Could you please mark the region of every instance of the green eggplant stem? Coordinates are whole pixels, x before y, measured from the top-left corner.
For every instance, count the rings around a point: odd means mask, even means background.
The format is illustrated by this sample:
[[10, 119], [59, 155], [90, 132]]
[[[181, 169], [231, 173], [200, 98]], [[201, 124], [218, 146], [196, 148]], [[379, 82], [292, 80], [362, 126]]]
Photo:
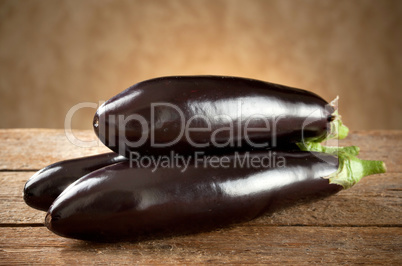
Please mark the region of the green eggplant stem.
[[[305, 151], [318, 152], [330, 154], [338, 157], [339, 163], [338, 171], [327, 177], [329, 179], [329, 183], [339, 185], [346, 189], [350, 188], [361, 180], [363, 177], [376, 174], [385, 173], [386, 169], [385, 163], [381, 161], [371, 160], [364, 160], [357, 158], [360, 148], [356, 146], [339, 147], [335, 146], [323, 146], [321, 143], [327, 140], [336, 138], [339, 139], [343, 139], [347, 137], [349, 130], [342, 122], [337, 110], [333, 114], [335, 118], [331, 123], [330, 133], [328, 134], [326, 138], [319, 140], [309, 140], [298, 143], [297, 144], [301, 151]], [[337, 103], [338, 97], [330, 104], [335, 106]]]

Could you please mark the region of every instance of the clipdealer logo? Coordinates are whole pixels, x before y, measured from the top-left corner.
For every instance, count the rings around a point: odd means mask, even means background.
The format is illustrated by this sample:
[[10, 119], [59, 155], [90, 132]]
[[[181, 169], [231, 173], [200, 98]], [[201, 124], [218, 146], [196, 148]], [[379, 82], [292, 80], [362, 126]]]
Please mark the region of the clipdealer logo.
[[[237, 109], [235, 114], [220, 114], [212, 117], [201, 114], [197, 114], [187, 119], [182, 109], [171, 103], [163, 102], [151, 103], [150, 108], [150, 115], [148, 119], [138, 114], [131, 114], [127, 116], [120, 114], [108, 114], [106, 112], [94, 122], [94, 126], [99, 132], [100, 138], [108, 136], [107, 139], [102, 139], [102, 142], [107, 143], [109, 147], [118, 147], [119, 152], [124, 152], [125, 147], [136, 148], [141, 147], [146, 143], [155, 148], [163, 148], [173, 146], [183, 139], [193, 147], [196, 148], [215, 147], [219, 148], [226, 147], [241, 147], [244, 142], [254, 148], [277, 147], [277, 124], [285, 116], [279, 115], [270, 119], [262, 114], [253, 114], [249, 115], [244, 119], [242, 107], [242, 103], [239, 99], [237, 103]], [[89, 108], [98, 109], [105, 108], [103, 100], [98, 103], [84, 102], [74, 106], [67, 112], [64, 125], [67, 139], [76, 146], [83, 147], [94, 147], [102, 145], [98, 139], [94, 140], [83, 140], [79, 139], [73, 134], [71, 126], [73, 117], [76, 112], [83, 108]], [[161, 120], [168, 118], [174, 119], [178, 122], [176, 129], [176, 135], [168, 141], [158, 142], [157, 134], [161, 135], [168, 128], [163, 128]], [[127, 139], [126, 130], [129, 124], [135, 124], [139, 127], [141, 132], [136, 140]], [[262, 142], [256, 142], [252, 136], [257, 134], [261, 135], [266, 134], [267, 138]], [[198, 142], [191, 136], [199, 134], [207, 136], [205, 142]], [[225, 134], [229, 137], [222, 141], [221, 134]], [[213, 128], [217, 121], [223, 125]], [[106, 122], [114, 127], [106, 128]], [[118, 144], [115, 139], [116, 133], [119, 137]], [[257, 128], [254, 124], [258, 124]]]
[[[89, 102], [80, 103], [72, 107], [66, 115], [65, 122], [65, 135], [70, 142], [77, 146], [86, 148], [91, 147], [103, 146], [106, 142], [108, 147], [115, 148], [121, 154], [127, 154], [127, 146], [133, 150], [146, 144], [154, 148], [168, 148], [176, 144], [180, 141], [184, 141], [196, 149], [194, 150], [210, 147], [222, 148], [225, 147], [241, 147], [245, 141], [250, 147], [259, 149], [268, 147], [272, 148], [277, 146], [277, 135], [278, 123], [285, 117], [282, 115], [273, 116], [269, 119], [266, 115], [253, 113], [244, 115], [244, 110], [242, 110], [242, 102], [238, 99], [236, 112], [231, 114], [220, 114], [212, 117], [202, 114], [197, 114], [191, 117], [186, 117], [184, 112], [177, 106], [173, 104], [165, 102], [150, 103], [150, 115], [146, 117], [136, 114], [132, 114], [127, 116], [120, 114], [108, 114], [108, 112], [100, 112], [105, 114], [95, 120], [94, 125], [95, 129], [99, 131], [99, 135], [100, 139], [83, 140], [74, 135], [71, 127], [74, 114], [82, 108], [88, 108], [97, 109], [106, 108], [103, 100], [97, 103]], [[176, 124], [175, 133], [172, 139], [162, 142], [158, 142], [158, 137], [165, 135], [164, 120], [174, 120]], [[315, 110], [304, 120], [301, 129], [302, 143], [305, 143], [304, 130], [311, 124], [321, 119], [322, 115], [319, 110]], [[127, 126], [135, 123], [140, 130], [135, 140], [127, 138], [126, 133]], [[263, 142], [258, 143], [252, 138], [253, 134], [267, 134]], [[202, 135], [203, 142], [194, 139], [194, 135]], [[320, 154], [314, 154], [324, 160], [326, 160], [327, 156], [320, 156]], [[332, 146], [337, 144], [337, 139], [331, 141]], [[115, 125], [107, 129], [106, 124], [106, 119], [109, 125]], [[333, 102], [326, 107], [333, 108]], [[220, 137], [220, 134], [225, 134], [225, 138]], [[116, 133], [118, 136], [118, 141], [116, 138]], [[258, 123], [258, 127], [254, 126]], [[220, 123], [218, 127], [216, 125]]]

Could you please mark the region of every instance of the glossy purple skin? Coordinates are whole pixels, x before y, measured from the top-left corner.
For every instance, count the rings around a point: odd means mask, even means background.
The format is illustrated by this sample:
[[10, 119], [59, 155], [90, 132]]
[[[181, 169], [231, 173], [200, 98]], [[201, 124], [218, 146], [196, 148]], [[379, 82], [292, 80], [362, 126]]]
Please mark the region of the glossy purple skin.
[[103, 154], [79, 158], [57, 162], [42, 169], [35, 173], [26, 183], [24, 189], [24, 200], [29, 206], [42, 211], [47, 211], [53, 202], [62, 192], [68, 186], [78, 179], [91, 172], [98, 169], [109, 165], [127, 160], [126, 158], [113, 152]]
[[[97, 135], [104, 144], [116, 152], [129, 157], [130, 150], [145, 154], [167, 154], [171, 151], [184, 154], [192, 154], [196, 149], [215, 154], [220, 151], [237, 150], [258, 150], [279, 147], [285, 147], [291, 143], [299, 142], [303, 139], [310, 138], [323, 138], [327, 135], [334, 110], [326, 101], [312, 92], [257, 80], [234, 77], [212, 76], [175, 76], [152, 79], [136, 84], [105, 102], [97, 111], [94, 117], [94, 129]], [[168, 147], [157, 147], [151, 143], [151, 132], [154, 132], [154, 142]], [[174, 105], [178, 109], [165, 105], [157, 105], [152, 108], [152, 104], [167, 103]], [[249, 143], [246, 139], [244, 131], [246, 127], [250, 129], [256, 128], [261, 130], [249, 130], [247, 134]], [[187, 138], [185, 128], [202, 128], [197, 131], [188, 131]], [[200, 144], [205, 147], [197, 147], [192, 143]], [[189, 127], [183, 126], [182, 122], [188, 123]], [[216, 140], [217, 145], [211, 141], [212, 137]], [[166, 145], [172, 142], [176, 142], [171, 145]], [[193, 121], [189, 120], [196, 116]]]
[[[152, 168], [131, 168], [129, 162], [118, 163], [91, 173], [70, 186], [57, 198], [49, 210], [45, 220], [46, 227], [55, 233], [65, 237], [97, 241], [137, 240], [152, 237], [159, 237], [204, 231], [243, 221], [247, 221], [266, 213], [272, 212], [302, 201], [308, 201], [324, 197], [340, 191], [343, 187], [329, 183], [328, 179], [323, 178], [338, 170], [338, 158], [323, 153], [318, 158], [316, 153], [302, 152], [277, 152], [274, 156], [277, 160], [283, 156], [286, 165], [274, 163], [278, 167], [227, 167], [196, 167], [194, 163], [183, 172], [178, 168], [164, 168], [152, 172]], [[267, 153], [250, 153], [250, 158], [265, 157]], [[227, 156], [232, 164], [236, 159], [232, 156]]]

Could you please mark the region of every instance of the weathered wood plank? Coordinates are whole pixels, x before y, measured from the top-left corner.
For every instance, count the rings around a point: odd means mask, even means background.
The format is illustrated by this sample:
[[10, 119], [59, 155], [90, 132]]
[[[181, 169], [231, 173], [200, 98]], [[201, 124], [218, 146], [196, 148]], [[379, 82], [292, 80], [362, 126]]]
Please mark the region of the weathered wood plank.
[[[57, 161], [108, 152], [111, 151], [98, 141], [98, 146], [94, 147], [79, 147], [70, 142], [66, 136], [64, 130], [60, 129], [0, 129], [0, 170], [37, 170]], [[89, 130], [75, 130], [74, 134], [76, 138], [82, 141], [97, 141], [95, 134]]]
[[402, 263], [402, 228], [354, 227], [306, 227], [288, 226], [278, 227], [248, 226], [246, 227], [234, 227], [206, 233], [133, 243], [92, 243], [58, 237], [42, 227], [26, 228], [0, 228], [0, 262], [8, 264], [38, 263], [43, 264], [87, 264], [91, 263], [124, 264], [199, 263], [257, 263], [294, 264], [331, 263], [335, 264], [358, 263], [397, 265]]
[[[79, 147], [71, 143], [66, 136], [64, 130], [60, 129], [0, 129], [0, 166], [0, 170], [34, 170], [40, 169], [52, 163], [62, 160], [101, 153], [111, 151], [98, 141], [98, 146], [89, 148]], [[402, 131], [370, 131], [358, 132], [352, 131], [346, 139], [339, 141], [339, 145], [343, 146], [354, 145], [361, 147], [361, 154], [359, 157], [363, 159], [384, 160], [388, 168], [388, 172], [402, 172], [402, 135]], [[82, 141], [96, 141], [96, 135], [90, 130], [77, 130], [73, 132], [77, 138]]]
[[[336, 195], [323, 200], [292, 207], [273, 214], [265, 216], [252, 222], [253, 224], [270, 225], [365, 225], [390, 225], [399, 224], [402, 219], [402, 212], [400, 206], [402, 206], [402, 186], [400, 177], [396, 174], [391, 173], [366, 177], [351, 189], [342, 191]], [[22, 224], [43, 223], [44, 219], [44, 212], [38, 211], [27, 206], [24, 202], [22, 196], [22, 192], [24, 184], [34, 172], [0, 172], [0, 224]]]
[[[386, 161], [388, 169], [387, 174], [366, 177], [351, 189], [343, 191], [324, 200], [292, 207], [230, 228], [199, 234], [132, 243], [101, 244], [84, 242], [60, 237], [50, 232], [42, 225], [45, 213], [28, 207], [22, 200], [22, 190], [25, 183], [34, 171], [54, 162], [109, 151], [103, 145], [83, 149], [70, 143], [62, 130], [24, 129], [7, 129], [0, 132], [0, 264], [57, 264], [62, 263], [81, 264], [98, 263], [102, 264], [133, 263], [141, 264], [182, 263], [253, 263], [298, 264], [325, 263], [341, 264], [346, 263], [389, 264], [402, 265], [402, 210], [402, 178], [402, 131], [377, 131], [351, 132], [348, 138], [339, 142], [341, 146], [354, 145], [361, 147], [360, 158]], [[87, 141], [96, 139], [92, 131], [74, 131], [78, 139]]]

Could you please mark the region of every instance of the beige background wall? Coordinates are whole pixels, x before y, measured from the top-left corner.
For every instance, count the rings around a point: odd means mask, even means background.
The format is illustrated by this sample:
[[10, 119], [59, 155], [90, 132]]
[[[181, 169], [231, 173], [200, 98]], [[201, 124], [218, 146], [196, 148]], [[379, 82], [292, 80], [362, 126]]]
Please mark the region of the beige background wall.
[[[25, 127], [63, 128], [65, 116], [69, 109], [80, 102], [97, 102], [107, 99], [131, 85], [145, 79], [165, 75], [218, 74], [250, 77], [307, 89], [316, 92], [328, 101], [340, 95], [340, 111], [346, 124], [353, 129], [402, 129], [402, 37], [402, 0], [294, 0], [240, 1], [236, 0], [131, 1], [82, 1], [78, 0], [66, 1], [43, 0], [17, 1], [0, 0], [0, 128]], [[73, 118], [73, 127], [90, 129], [94, 109], [87, 108], [79, 111]]]

